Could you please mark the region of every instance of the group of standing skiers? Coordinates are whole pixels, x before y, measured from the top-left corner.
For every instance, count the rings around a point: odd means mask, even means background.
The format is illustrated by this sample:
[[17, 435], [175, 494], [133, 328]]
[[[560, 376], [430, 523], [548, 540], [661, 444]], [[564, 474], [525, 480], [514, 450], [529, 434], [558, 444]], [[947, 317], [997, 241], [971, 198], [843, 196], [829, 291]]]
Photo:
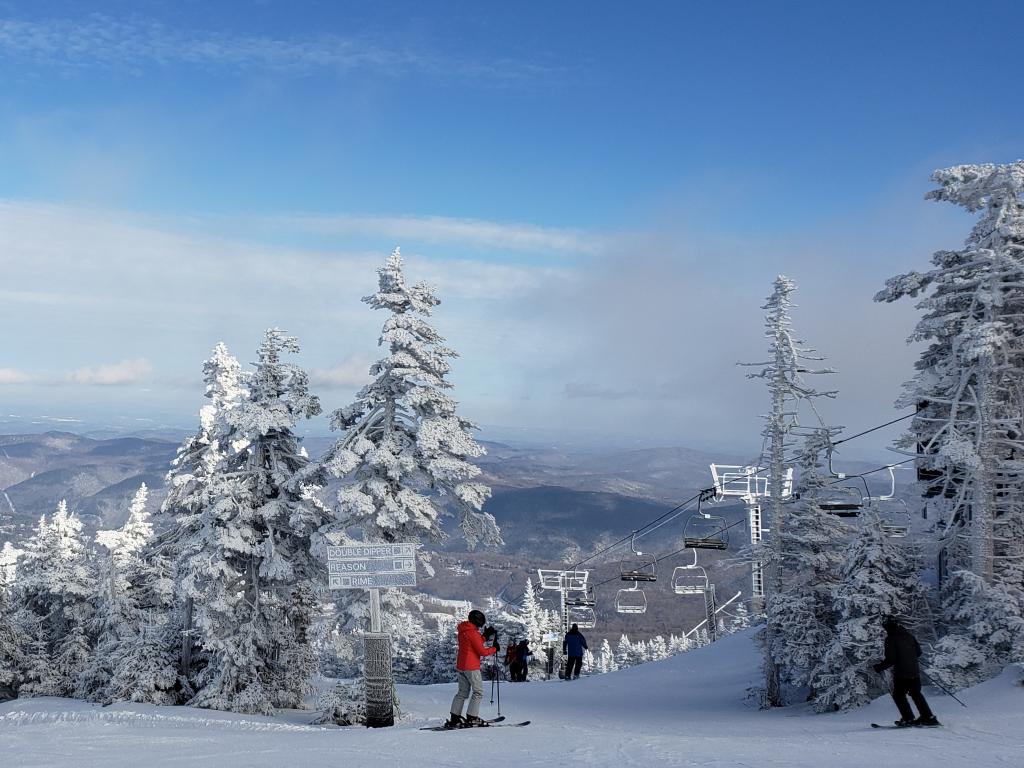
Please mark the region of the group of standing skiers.
[[[445, 728], [483, 727], [489, 724], [479, 716], [483, 693], [483, 679], [481, 669], [482, 658], [496, 655], [500, 650], [497, 632], [493, 627], [487, 626], [486, 615], [475, 609], [469, 612], [467, 619], [457, 626], [458, 650], [456, 661], [456, 672], [458, 688], [451, 705], [449, 718], [445, 724]], [[579, 630], [577, 624], [573, 624], [563, 641], [563, 652], [567, 658], [565, 680], [578, 678], [581, 670], [583, 653], [587, 648], [586, 639]], [[526, 682], [529, 659], [531, 655], [528, 640], [524, 639], [511, 645], [506, 655], [511, 680], [515, 682]]]
[[[487, 625], [485, 614], [478, 610], [471, 610], [466, 620], [458, 625], [458, 651], [456, 663], [458, 690], [452, 702], [449, 720], [445, 724], [446, 728], [481, 727], [489, 724], [478, 715], [483, 695], [483, 681], [481, 671], [481, 659], [498, 653], [500, 649], [496, 629]], [[890, 617], [883, 622], [886, 635], [883, 660], [872, 667], [878, 674], [892, 668], [893, 683], [891, 693], [901, 716], [894, 725], [901, 727], [940, 725], [923, 696], [919, 663], [921, 649], [917, 640], [897, 619]], [[563, 639], [562, 650], [566, 660], [564, 675], [566, 681], [578, 679], [588, 642], [574, 623]], [[511, 645], [506, 655], [511, 681], [526, 681], [528, 661], [531, 656], [527, 639]], [[908, 695], [919, 711], [916, 719], [908, 699]], [[466, 715], [461, 714], [468, 699]]]

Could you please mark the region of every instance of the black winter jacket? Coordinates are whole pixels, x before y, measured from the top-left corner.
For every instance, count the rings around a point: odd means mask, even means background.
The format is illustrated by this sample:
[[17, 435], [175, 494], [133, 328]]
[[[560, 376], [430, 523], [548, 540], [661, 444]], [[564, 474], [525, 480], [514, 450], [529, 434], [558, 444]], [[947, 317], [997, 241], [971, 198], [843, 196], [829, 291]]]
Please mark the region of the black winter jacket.
[[902, 679], [912, 679], [920, 677], [918, 658], [921, 654], [921, 648], [917, 641], [907, 630], [900, 628], [887, 634], [885, 642], [885, 658], [877, 667], [880, 671], [892, 667], [894, 677]]

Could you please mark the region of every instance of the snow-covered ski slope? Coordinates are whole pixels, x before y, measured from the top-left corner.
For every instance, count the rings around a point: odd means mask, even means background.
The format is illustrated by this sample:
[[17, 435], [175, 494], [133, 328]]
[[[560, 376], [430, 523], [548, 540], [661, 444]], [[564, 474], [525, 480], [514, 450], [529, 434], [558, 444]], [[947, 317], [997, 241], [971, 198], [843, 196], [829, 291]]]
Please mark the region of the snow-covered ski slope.
[[[22, 700], [0, 705], [0, 749], [4, 766], [211, 766], [356, 766], [363, 768], [410, 766], [517, 768], [564, 766], [706, 766], [868, 768], [950, 765], [1024, 766], [1024, 690], [1010, 673], [962, 694], [968, 709], [928, 688], [928, 695], [945, 729], [872, 730], [869, 723], [894, 721], [896, 710], [888, 698], [846, 715], [814, 715], [799, 707], [765, 713], [744, 702], [745, 690], [757, 680], [759, 659], [748, 632], [669, 660], [579, 681], [502, 685], [502, 713], [514, 720], [532, 719], [530, 727], [436, 733], [417, 730], [445, 716], [455, 686], [399, 687], [406, 718], [397, 728], [377, 730], [309, 726], [310, 713], [288, 713], [273, 719], [180, 708], [122, 705], [101, 708], [65, 699]], [[488, 685], [482, 714], [493, 717]]]

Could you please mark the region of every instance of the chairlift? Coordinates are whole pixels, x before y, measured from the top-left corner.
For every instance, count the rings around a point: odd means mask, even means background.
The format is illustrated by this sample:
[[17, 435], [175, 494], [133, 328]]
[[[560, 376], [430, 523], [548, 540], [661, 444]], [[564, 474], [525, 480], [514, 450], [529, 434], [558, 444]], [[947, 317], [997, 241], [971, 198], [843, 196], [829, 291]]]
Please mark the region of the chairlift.
[[688, 518], [683, 531], [684, 547], [692, 549], [703, 549], [724, 550], [728, 548], [729, 537], [727, 520], [721, 516], [712, 515], [702, 511], [702, 503], [704, 499], [704, 493], [698, 497], [698, 505], [696, 511]]
[[679, 566], [674, 569], [672, 577], [673, 590], [675, 594], [684, 595], [701, 595], [707, 590], [709, 583], [708, 575], [705, 569], [697, 564], [697, 551], [693, 549], [693, 564]]
[[909, 535], [910, 519], [909, 513], [907, 513], [905, 518], [899, 517], [898, 522], [882, 520], [881, 526], [883, 533], [890, 538], [905, 538]]
[[[827, 490], [835, 495], [817, 501], [818, 506], [822, 511], [837, 517], [858, 517], [864, 505], [866, 497], [862, 496], [860, 490], [851, 486], [841, 486], [837, 488], [833, 486], [826, 486]], [[844, 480], [848, 479], [848, 474], [835, 471], [833, 467], [833, 453], [831, 441], [827, 452], [828, 460], [828, 469], [830, 474], [837, 479]]]
[[652, 555], [647, 555], [636, 548], [635, 544], [637, 531], [633, 531], [630, 543], [631, 553], [626, 555], [620, 562], [620, 577], [621, 581], [641, 582], [655, 582], [657, 578], [657, 558]]
[[885, 498], [886, 503], [895, 507], [894, 509], [878, 509], [879, 518], [882, 532], [887, 538], [906, 538], [909, 534], [911, 522], [911, 516], [907, 502], [901, 499]]
[[635, 581], [632, 587], [618, 590], [616, 595], [615, 606], [617, 612], [623, 614], [642, 614], [646, 612], [647, 608], [647, 599], [645, 593]]
[[567, 602], [567, 622], [570, 626], [575, 623], [581, 629], [593, 629], [596, 625], [596, 615], [593, 607], [581, 606], [570, 606]]
[[896, 485], [893, 465], [889, 465], [887, 469], [890, 477], [890, 488], [888, 493], [882, 493], [876, 496], [869, 495], [865, 497], [866, 503], [878, 513], [883, 534], [890, 538], [906, 538], [910, 531], [911, 517], [908, 504], [905, 500], [895, 498], [895, 489]]
[[817, 505], [822, 511], [835, 516], [848, 518], [859, 516], [864, 505], [859, 489], [847, 486], [841, 486], [828, 498], [818, 500]]
[[596, 605], [596, 601], [593, 587], [587, 587], [583, 590], [566, 593], [565, 605], [569, 607], [592, 608]]

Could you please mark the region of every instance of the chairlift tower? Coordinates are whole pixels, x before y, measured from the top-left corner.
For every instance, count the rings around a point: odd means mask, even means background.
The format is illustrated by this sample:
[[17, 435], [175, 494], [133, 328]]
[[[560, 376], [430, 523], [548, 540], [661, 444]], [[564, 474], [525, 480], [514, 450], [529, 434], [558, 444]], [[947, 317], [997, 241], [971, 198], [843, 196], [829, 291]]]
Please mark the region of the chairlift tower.
[[[763, 542], [764, 535], [771, 530], [764, 525], [763, 505], [765, 500], [772, 497], [772, 489], [763, 468], [754, 466], [711, 464], [710, 468], [714, 484], [715, 500], [720, 501], [730, 497], [742, 500], [747, 509], [750, 540], [755, 547]], [[765, 608], [765, 583], [763, 562], [756, 561], [751, 564], [751, 606], [755, 614], [763, 613]], [[785, 469], [784, 479], [779, 497], [786, 498], [792, 494], [793, 482], [793, 468]]]
[[596, 624], [594, 589], [589, 584], [589, 570], [572, 570], [538, 569], [539, 585], [541, 589], [559, 592], [561, 627], [563, 636], [567, 633], [570, 625], [574, 623], [581, 628], [593, 628]]

